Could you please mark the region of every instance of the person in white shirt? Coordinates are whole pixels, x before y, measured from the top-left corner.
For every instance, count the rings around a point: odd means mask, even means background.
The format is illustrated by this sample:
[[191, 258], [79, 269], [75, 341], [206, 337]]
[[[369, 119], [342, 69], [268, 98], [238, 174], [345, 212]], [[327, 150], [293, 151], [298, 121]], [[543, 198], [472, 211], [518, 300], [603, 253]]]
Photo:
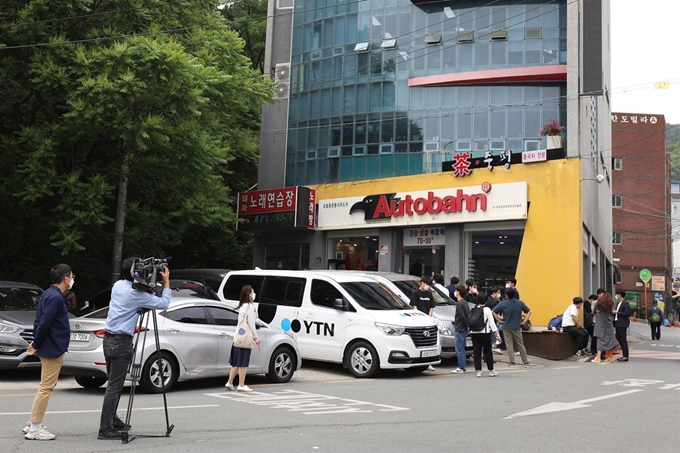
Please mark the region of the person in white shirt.
[[577, 355], [581, 356], [586, 355], [586, 350], [589, 337], [588, 332], [579, 321], [579, 311], [583, 305], [584, 300], [580, 297], [574, 297], [573, 302], [564, 312], [562, 320], [562, 330], [576, 339], [578, 346]]
[[443, 275], [439, 274], [435, 274], [433, 277], [434, 282], [436, 283], [433, 285], [446, 295], [450, 297], [451, 297], [451, 295], [449, 289], [443, 285], [444, 281], [444, 279]]
[[500, 337], [496, 323], [492, 314], [491, 309], [485, 306], [487, 299], [487, 293], [481, 292], [476, 295], [477, 305], [483, 310], [484, 326], [481, 330], [471, 330], [470, 334], [473, 344], [475, 369], [477, 373], [477, 377], [482, 377], [482, 351], [486, 362], [490, 377], [498, 376], [498, 372], [494, 368], [494, 363], [491, 345], [492, 342], [489, 333], [494, 332], [499, 342]]

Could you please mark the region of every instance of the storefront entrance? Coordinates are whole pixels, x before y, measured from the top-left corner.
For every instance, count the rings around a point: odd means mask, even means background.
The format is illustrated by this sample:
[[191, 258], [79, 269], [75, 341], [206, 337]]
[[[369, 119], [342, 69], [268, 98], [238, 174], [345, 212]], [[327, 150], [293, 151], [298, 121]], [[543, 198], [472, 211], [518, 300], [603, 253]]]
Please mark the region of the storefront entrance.
[[367, 231], [362, 233], [349, 233], [343, 236], [337, 237], [328, 237], [328, 248], [329, 252], [328, 261], [328, 269], [359, 270], [378, 271], [378, 240], [379, 236], [377, 231]]
[[520, 229], [514, 230], [501, 229], [489, 231], [476, 231], [467, 233], [469, 248], [471, 252], [467, 263], [468, 267], [467, 272], [468, 278], [473, 278], [481, 288], [491, 288], [495, 286], [503, 288], [507, 280], [515, 277], [524, 230]]

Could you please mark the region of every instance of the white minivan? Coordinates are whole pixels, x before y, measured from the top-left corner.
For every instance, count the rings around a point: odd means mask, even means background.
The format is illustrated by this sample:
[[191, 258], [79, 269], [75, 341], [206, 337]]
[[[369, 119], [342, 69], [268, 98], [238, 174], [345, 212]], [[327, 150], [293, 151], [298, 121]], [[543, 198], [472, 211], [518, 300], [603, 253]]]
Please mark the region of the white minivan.
[[303, 358], [344, 364], [355, 377], [372, 377], [381, 369], [404, 369], [414, 372], [424, 371], [428, 366], [440, 363], [441, 348], [437, 326], [432, 318], [412, 308], [384, 284], [366, 276], [345, 274], [331, 271], [255, 270], [228, 272], [218, 291], [221, 300], [236, 307], [242, 286], [251, 285], [255, 291], [258, 316], [261, 320], [295, 335]]

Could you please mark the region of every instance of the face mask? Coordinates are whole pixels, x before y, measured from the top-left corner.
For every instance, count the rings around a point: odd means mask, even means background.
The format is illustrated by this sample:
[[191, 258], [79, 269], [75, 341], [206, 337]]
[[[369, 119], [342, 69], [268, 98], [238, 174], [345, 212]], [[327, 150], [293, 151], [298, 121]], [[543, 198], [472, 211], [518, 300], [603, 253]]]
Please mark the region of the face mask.
[[511, 285], [510, 284], [506, 284], [505, 287], [506, 289], [510, 289], [511, 287]]
[[254, 301], [256, 297], [256, 293], [254, 292], [250, 294], [252, 295], [251, 300], [252, 301]]
[[425, 291], [429, 291], [431, 289], [429, 285], [425, 284], [423, 288], [424, 288]]
[[74, 277], [71, 277], [70, 280], [68, 288], [70, 291], [72, 287], [73, 287], [74, 283]]

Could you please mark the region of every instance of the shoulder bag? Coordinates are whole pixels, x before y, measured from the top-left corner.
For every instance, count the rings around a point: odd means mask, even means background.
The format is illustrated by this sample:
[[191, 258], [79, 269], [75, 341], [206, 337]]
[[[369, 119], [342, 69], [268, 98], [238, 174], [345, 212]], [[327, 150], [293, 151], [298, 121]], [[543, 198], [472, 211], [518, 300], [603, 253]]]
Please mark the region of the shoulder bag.
[[252, 349], [253, 347], [254, 339], [253, 334], [248, 323], [248, 318], [250, 305], [249, 303], [243, 320], [237, 325], [236, 333], [234, 337], [234, 346], [247, 349]]

